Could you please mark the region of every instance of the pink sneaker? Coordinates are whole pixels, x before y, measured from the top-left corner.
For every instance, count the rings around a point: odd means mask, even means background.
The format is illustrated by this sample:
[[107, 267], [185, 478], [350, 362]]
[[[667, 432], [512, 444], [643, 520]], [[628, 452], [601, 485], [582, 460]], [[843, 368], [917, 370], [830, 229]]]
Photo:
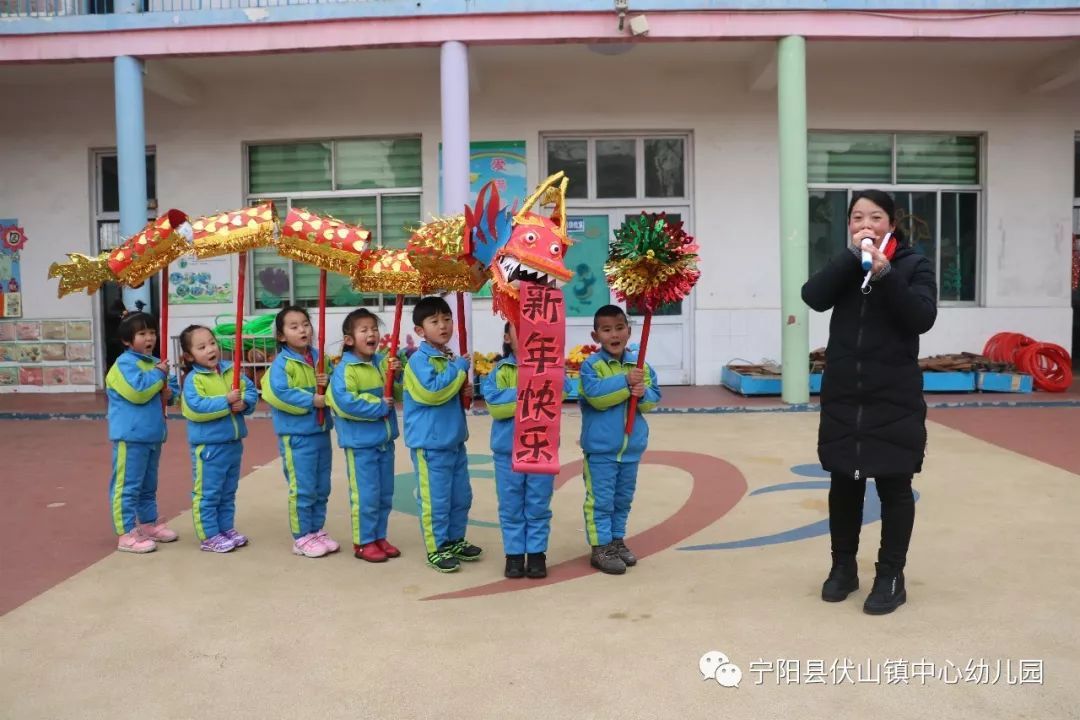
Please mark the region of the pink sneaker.
[[248, 538], [239, 532], [235, 528], [224, 531], [225, 536], [234, 543], [235, 547], [240, 547], [248, 544]]
[[156, 551], [156, 543], [152, 540], [141, 535], [138, 530], [134, 530], [118, 537], [117, 551], [141, 554]]
[[166, 543], [178, 540], [178, 534], [169, 528], [164, 522], [159, 520], [154, 523], [141, 523], [137, 525], [137, 531], [147, 538], [156, 542], [161, 542]]
[[326, 548], [328, 552], [333, 553], [340, 550], [340, 545], [328, 535], [325, 529], [320, 529], [315, 535], [322, 543]]
[[310, 533], [297, 539], [294, 543], [293, 550], [293, 554], [314, 558], [325, 556], [329, 552], [327, 548], [321, 540], [315, 533]]

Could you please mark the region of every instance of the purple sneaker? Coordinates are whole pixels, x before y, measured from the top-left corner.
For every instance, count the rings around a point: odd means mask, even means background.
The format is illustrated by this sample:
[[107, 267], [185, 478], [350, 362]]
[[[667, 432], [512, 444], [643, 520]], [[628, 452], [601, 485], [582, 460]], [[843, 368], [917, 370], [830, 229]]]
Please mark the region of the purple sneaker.
[[209, 552], [220, 553], [227, 553], [233, 551], [236, 546], [233, 540], [227, 537], [225, 533], [220, 533], [201, 542], [200, 546], [200, 550]]
[[223, 535], [232, 541], [235, 547], [241, 547], [248, 544], [248, 538], [244, 535], [240, 533], [234, 528], [224, 531]]

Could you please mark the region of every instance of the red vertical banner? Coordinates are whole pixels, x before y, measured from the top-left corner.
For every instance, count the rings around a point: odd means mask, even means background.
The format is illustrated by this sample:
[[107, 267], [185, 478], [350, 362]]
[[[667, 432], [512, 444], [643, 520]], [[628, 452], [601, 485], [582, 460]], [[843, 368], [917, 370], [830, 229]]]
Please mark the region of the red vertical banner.
[[565, 355], [565, 307], [562, 290], [535, 283], [522, 282], [520, 289], [520, 321], [518, 325], [518, 398], [515, 412], [514, 445], [512, 456], [512, 469], [516, 472], [535, 474], [556, 474], [560, 471], [559, 446]]

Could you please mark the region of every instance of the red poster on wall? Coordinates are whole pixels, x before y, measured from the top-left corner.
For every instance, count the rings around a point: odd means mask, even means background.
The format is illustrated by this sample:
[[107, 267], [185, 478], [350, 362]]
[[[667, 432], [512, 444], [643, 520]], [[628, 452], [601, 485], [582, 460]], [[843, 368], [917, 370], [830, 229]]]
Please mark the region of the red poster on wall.
[[531, 282], [522, 282], [520, 289], [520, 322], [518, 326], [518, 399], [515, 417], [512, 469], [516, 472], [534, 474], [556, 474], [560, 471], [559, 445], [565, 350], [565, 308], [562, 290]]

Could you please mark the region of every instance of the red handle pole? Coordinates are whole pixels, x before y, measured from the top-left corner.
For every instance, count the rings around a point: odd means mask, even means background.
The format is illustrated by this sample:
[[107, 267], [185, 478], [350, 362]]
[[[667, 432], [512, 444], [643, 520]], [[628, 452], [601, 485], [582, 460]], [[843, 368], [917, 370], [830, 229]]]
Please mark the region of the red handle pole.
[[247, 252], [241, 252], [238, 257], [238, 267], [235, 334], [235, 342], [233, 356], [233, 390], [238, 391], [240, 387], [240, 380], [244, 354], [242, 335], [243, 330]]
[[[161, 270], [160, 291], [160, 318], [159, 341], [161, 361], [167, 363], [168, 357], [168, 345], [169, 341], [168, 332], [168, 310], [169, 306], [168, 302], [169, 286], [169, 267], [167, 266]], [[161, 397], [163, 415], [167, 418], [167, 407], [168, 401], [163, 393]], [[166, 378], [166, 387], [169, 381]]]
[[[459, 355], [471, 361], [468, 355], [468, 346], [467, 329], [465, 315], [465, 302], [464, 293], [459, 292], [457, 295], [457, 317], [459, 344]], [[471, 397], [462, 394], [462, 407], [467, 410], [471, 408]], [[470, 371], [467, 372], [467, 382], [471, 382], [472, 375], [470, 363]]]
[[[398, 353], [400, 329], [403, 310], [403, 295], [398, 294], [396, 298], [394, 321], [390, 347], [390, 358], [396, 358]], [[387, 373], [384, 391], [384, 397], [389, 402], [393, 403], [393, 392], [394, 372], [391, 367]]]
[[[327, 276], [327, 270], [320, 270], [319, 297], [319, 313], [318, 344], [319, 360], [315, 371], [326, 373], [325, 346]], [[324, 409], [320, 407], [317, 411], [317, 422], [321, 426], [324, 420]], [[317, 393], [321, 395], [325, 393], [326, 387], [320, 384], [317, 388]]]
[[[651, 329], [652, 313], [646, 311], [643, 327], [639, 354], [637, 360], [637, 369], [644, 370], [646, 352]], [[639, 398], [635, 396], [630, 397], [625, 431], [627, 435], [631, 435], [634, 425], [635, 418]]]

